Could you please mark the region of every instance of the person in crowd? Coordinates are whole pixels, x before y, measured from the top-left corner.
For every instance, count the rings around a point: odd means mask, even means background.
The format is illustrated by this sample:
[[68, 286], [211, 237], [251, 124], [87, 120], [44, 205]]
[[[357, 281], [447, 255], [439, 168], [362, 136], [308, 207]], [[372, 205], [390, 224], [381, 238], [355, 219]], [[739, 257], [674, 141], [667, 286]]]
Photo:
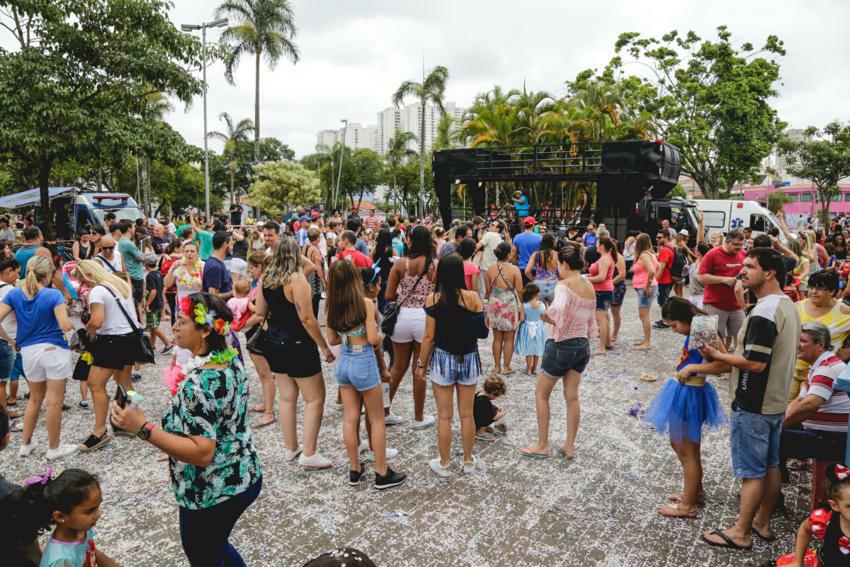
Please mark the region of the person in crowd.
[[438, 226], [433, 231], [436, 248], [438, 257], [442, 257], [441, 252], [446, 243], [446, 235], [445, 230], [442, 226]]
[[337, 261], [345, 259], [352, 261], [357, 268], [371, 267], [372, 261], [368, 255], [361, 252], [355, 247], [358, 239], [353, 231], [347, 230], [342, 233], [339, 238], [338, 243], [339, 250], [336, 256]]
[[72, 246], [72, 255], [75, 261], [79, 262], [79, 261], [92, 258], [95, 256], [95, 246], [90, 240], [91, 231], [89, 225], [85, 225], [77, 234]]
[[325, 274], [324, 259], [319, 247], [319, 242], [321, 235], [321, 230], [315, 226], [311, 226], [307, 232], [306, 242], [301, 246], [301, 254], [309, 260], [315, 268], [308, 276], [308, 282], [310, 283], [312, 304], [314, 317], [318, 318], [320, 302], [323, 290], [327, 288], [327, 279]]
[[124, 267], [121, 254], [116, 252], [116, 247], [114, 239], [111, 235], [107, 234], [102, 237], [99, 253], [93, 258], [105, 268], [112, 273], [121, 273], [120, 277], [124, 277]]
[[34, 501], [32, 506], [43, 509], [47, 518], [56, 525], [44, 549], [39, 567], [87, 567], [93, 565], [100, 567], [119, 567], [117, 563], [96, 547], [93, 528], [101, 516], [101, 505], [103, 501], [103, 495], [97, 478], [89, 473], [79, 469], [66, 469], [54, 479], [49, 471], [28, 491]]
[[373, 265], [377, 263], [378, 276], [380, 280], [380, 289], [377, 297], [379, 310], [382, 314], [387, 302], [385, 296], [390, 273], [394, 262], [398, 259], [398, 254], [392, 243], [392, 233], [389, 228], [385, 227], [379, 230], [371, 257], [373, 261]]
[[540, 290], [540, 297], [544, 304], [548, 305], [552, 302], [554, 295], [554, 287], [557, 283], [558, 276], [557, 269], [558, 263], [555, 248], [555, 239], [553, 233], [545, 233], [541, 238], [539, 249], [533, 252], [525, 268], [524, 281], [534, 282]]
[[213, 235], [213, 251], [205, 262], [202, 275], [202, 291], [219, 297], [226, 302], [233, 294], [232, 277], [225, 261], [231, 250], [231, 241], [230, 234], [224, 230], [218, 230]]
[[525, 273], [532, 255], [535, 252], [540, 248], [542, 240], [542, 236], [533, 231], [536, 224], [534, 217], [528, 216], [523, 219], [522, 225], [523, 231], [513, 239], [513, 245], [515, 249], [520, 272], [522, 285], [528, 284], [531, 280]]
[[399, 228], [393, 228], [392, 231], [392, 244], [396, 254], [396, 256], [400, 257], [404, 256], [405, 252], [405, 243], [406, 235], [404, 231]]
[[842, 374], [846, 365], [834, 352], [829, 329], [824, 323], [816, 321], [802, 323], [798, 347], [798, 359], [808, 363], [807, 378], [798, 396], [789, 403], [784, 417], [780, 441], [780, 469], [784, 483], [789, 481], [789, 475], [786, 464], [788, 458], [813, 458], [826, 461], [839, 462], [844, 459], [847, 437], [847, 422], [850, 404], [847, 392], [834, 389], [835, 380]]
[[135, 234], [135, 227], [132, 221], [128, 219], [123, 219], [117, 223], [121, 236], [117, 244], [117, 252], [120, 253], [125, 271], [130, 280], [132, 288], [132, 294], [136, 312], [141, 312], [142, 303], [144, 298], [144, 289], [145, 271], [143, 265], [143, 254], [132, 240]]
[[511, 368], [514, 346], [515, 335], [523, 315], [520, 298], [524, 286], [520, 270], [510, 262], [511, 248], [510, 244], [502, 243], [497, 246], [495, 253], [497, 262], [490, 267], [485, 275], [485, 292], [488, 299], [487, 308], [488, 325], [493, 332], [493, 344], [494, 370], [496, 374], [512, 375], [515, 371]]
[[[656, 256], [658, 263], [656, 278], [658, 287], [657, 300], [659, 307], [662, 308], [667, 301], [673, 288], [673, 281], [672, 272], [675, 256], [675, 251], [673, 246], [670, 242], [670, 231], [663, 228], [656, 234], [657, 252]], [[663, 319], [655, 322], [653, 326], [658, 329], [664, 329], [668, 328]], [[669, 228], [669, 221], [661, 221], [667, 222]]]
[[476, 393], [473, 404], [473, 414], [476, 430], [476, 440], [490, 442], [495, 441], [496, 437], [494, 429], [491, 425], [504, 431], [505, 427], [502, 421], [508, 413], [507, 408], [497, 406], [492, 402], [506, 395], [506, 383], [500, 375], [491, 375], [484, 380], [482, 390]]
[[154, 254], [145, 255], [144, 264], [146, 269], [144, 311], [146, 315], [145, 322], [145, 330], [149, 331], [151, 346], [155, 349], [157, 338], [164, 344], [160, 354], [166, 355], [170, 353], [173, 348], [172, 342], [160, 328], [163, 310], [165, 306], [163, 277], [158, 266], [159, 258]]
[[[87, 382], [95, 412], [95, 422], [92, 432], [80, 446], [82, 452], [92, 451], [108, 443], [111, 438], [106, 427], [108, 408], [108, 398], [105, 384], [112, 378], [126, 389], [132, 392], [131, 374], [138, 350], [137, 339], [133, 329], [139, 325], [130, 288], [126, 281], [110, 273], [94, 260], [84, 260], [76, 267], [76, 277], [91, 288], [88, 298], [90, 316], [85, 328], [88, 335], [96, 336], [92, 363]], [[116, 433], [126, 433], [112, 426]]]
[[657, 282], [655, 277], [658, 272], [658, 261], [653, 251], [649, 234], [641, 233], [635, 238], [635, 260], [633, 266], [633, 272], [632, 285], [637, 295], [639, 316], [643, 331], [643, 340], [638, 342], [633, 346], [637, 350], [648, 350], [651, 346], [650, 310], [652, 303], [658, 292]]
[[[252, 428], [259, 428], [270, 425], [276, 421], [274, 409], [276, 394], [276, 382], [264, 353], [262, 342], [255, 344], [248, 340], [246, 346], [253, 364], [260, 380], [262, 398], [261, 403], [250, 407], [252, 412], [261, 414], [261, 416], [251, 424]], [[268, 327], [264, 317], [256, 315], [256, 296], [262, 285], [262, 275], [270, 259], [263, 251], [255, 251], [249, 258], [249, 269], [252, 279], [253, 287], [248, 296], [250, 301], [252, 313], [244, 324], [245, 335], [249, 340], [254, 334]]]
[[177, 238], [169, 243], [165, 250], [165, 254], [162, 256], [159, 267], [163, 280], [164, 295], [170, 318], [172, 327], [176, 321], [176, 303], [177, 293], [176, 284], [172, 283], [170, 286], [166, 286], [165, 280], [171, 268], [182, 256], [182, 244]]
[[593, 222], [589, 223], [585, 232], [581, 239], [581, 243], [585, 248], [595, 246], [597, 241], [596, 226]]
[[[844, 361], [850, 360], [850, 345], [844, 345], [850, 335], [850, 307], [836, 298], [838, 290], [838, 276], [834, 271], [822, 270], [812, 275], [809, 280], [808, 297], [795, 304], [802, 323], [817, 322], [823, 323], [828, 329], [830, 333], [831, 342], [839, 358]], [[800, 388], [807, 381], [810, 364], [798, 356], [789, 396], [789, 401], [797, 398]]]
[[558, 446], [558, 451], [568, 459], [573, 459], [575, 454], [575, 443], [580, 421], [579, 387], [582, 374], [590, 358], [590, 339], [597, 335], [595, 312], [596, 298], [593, 286], [581, 273], [585, 266], [580, 245], [567, 242], [558, 252], [559, 270], [559, 281], [556, 287], [554, 300], [542, 317], [547, 324], [547, 340], [535, 391], [535, 405], [537, 417], [538, 435], [537, 442], [520, 447], [520, 453], [528, 457], [545, 458], [549, 456], [550, 396], [557, 382], [562, 380], [567, 410], [566, 439], [564, 444]]
[[0, 216], [0, 240], [4, 241], [8, 243], [15, 242], [16, 238], [14, 230], [10, 226], [9, 218], [6, 216]]
[[463, 260], [464, 268], [464, 277], [466, 289], [478, 293], [479, 289], [478, 287], [480, 276], [480, 269], [473, 259], [476, 249], [476, 241], [472, 238], [467, 238], [462, 241], [458, 252]]
[[726, 422], [715, 388], [710, 382], [706, 382], [706, 376], [722, 369], [723, 365], [718, 362], [705, 362], [696, 345], [690, 345], [690, 330], [694, 316], [706, 314], [687, 300], [674, 295], [662, 307], [662, 317], [669, 324], [673, 331], [686, 337], [676, 369], [676, 378], [668, 380], [647, 409], [646, 419], [660, 435], [666, 433], [682, 467], [684, 475], [684, 490], [668, 498], [673, 504], [659, 507], [658, 511], [662, 516], [693, 518], [697, 516], [697, 506], [705, 502], [700, 446], [703, 429], [718, 427]]
[[515, 354], [525, 357], [526, 363], [525, 374], [531, 376], [536, 375], [538, 363], [544, 352], [546, 340], [546, 331], [541, 318], [546, 308], [540, 297], [542, 293], [536, 283], [530, 283], [523, 290], [522, 298], [524, 315], [516, 336], [514, 348]]
[[369, 248], [365, 241], [360, 237], [363, 230], [363, 221], [358, 217], [356, 218], [351, 218], [346, 221], [346, 227], [347, 231], [351, 231], [355, 235], [356, 239], [354, 248], [359, 252], [367, 256], [369, 253]]
[[254, 252], [259, 251], [264, 251], [265, 247], [265, 244], [263, 236], [262, 228], [254, 227], [256, 228], [251, 229], [249, 237], [247, 238], [248, 242], [249, 256]]
[[[16, 351], [15, 341], [17, 334], [17, 322], [14, 313], [10, 313], [0, 324], [8, 341], [0, 337], [0, 413], [4, 407], [9, 418], [18, 418], [21, 414], [17, 409], [17, 396], [19, 381], [18, 372], [13, 372], [19, 355]], [[0, 259], [0, 301], [15, 288], [20, 270], [20, 265], [12, 255], [4, 258]], [[7, 397], [6, 382], [9, 382], [9, 391]]]
[[671, 225], [669, 219], [662, 219], [661, 224], [661, 232], [663, 232], [668, 242], [670, 241], [674, 241], [676, 237], [676, 231]]
[[343, 404], [343, 437], [349, 460], [349, 484], [356, 487], [364, 476], [360, 455], [359, 425], [361, 406], [365, 406], [372, 451], [375, 459], [375, 472], [374, 487], [379, 490], [398, 486], [406, 480], [406, 475], [394, 471], [387, 466], [386, 433], [380, 371], [374, 348], [381, 343], [382, 337], [377, 328], [375, 313], [376, 306], [366, 295], [359, 270], [351, 262], [336, 262], [330, 270], [327, 304], [328, 337], [330, 345], [340, 345], [340, 355], [337, 364], [337, 377]]
[[[627, 276], [628, 272], [626, 261], [624, 255], [618, 251], [616, 258], [614, 275], [612, 282], [614, 287], [612, 297], [610, 309], [612, 318], [612, 328], [609, 343], [612, 348], [617, 341], [622, 323], [621, 312], [627, 289], [625, 280]], [[614, 249], [618, 249], [618, 243], [613, 239]]]
[[369, 230], [376, 231], [380, 226], [380, 221], [376, 215], [375, 208], [369, 210], [368, 214], [366, 216], [363, 220], [364, 227]]
[[262, 229], [266, 255], [272, 255], [277, 246], [281, 235], [280, 232], [280, 225], [274, 221], [269, 221], [264, 224]]
[[[745, 255], [742, 249], [744, 239], [741, 230], [733, 229], [727, 233], [723, 246], [717, 246], [704, 255], [698, 273], [698, 280], [704, 287], [704, 308], [707, 313], [718, 317], [718, 330], [730, 351], [744, 320], [744, 312], [735, 294], [736, 277], [741, 272]], [[780, 285], [785, 284], [783, 279]]]
[[[428, 295], [435, 290], [436, 252], [430, 229], [418, 224], [411, 230], [407, 255], [394, 263], [390, 275], [385, 296], [388, 302], [395, 302], [399, 307], [397, 320], [391, 338], [393, 346], [393, 361], [391, 369], [390, 399], [393, 400], [400, 384], [411, 363], [411, 358], [418, 361], [426, 326], [426, 315], [424, 309]], [[414, 419], [410, 429], [419, 430], [433, 426], [436, 419], [432, 416], [424, 413], [425, 400], [427, 389], [425, 382], [414, 380], [413, 387], [414, 409]], [[404, 422], [401, 417], [391, 413], [385, 419], [387, 425], [396, 425]]]
[[501, 232], [501, 223], [497, 220], [489, 220], [487, 226], [487, 231], [480, 235], [480, 239], [477, 244], [477, 248], [480, 273], [480, 278], [478, 289], [483, 292], [485, 289], [484, 281], [485, 275], [490, 266], [496, 263], [495, 250], [498, 245], [504, 241]]
[[249, 295], [251, 291], [251, 283], [247, 280], [241, 280], [234, 283], [234, 296], [229, 299], [226, 303], [233, 316], [234, 321], [233, 330], [241, 330], [248, 317], [253, 313], [251, 299]]
[[197, 244], [192, 240], [182, 243], [183, 256], [173, 263], [164, 280], [164, 285], [168, 288], [176, 285], [176, 301], [178, 305], [188, 295], [201, 292], [202, 288], [202, 278], [205, 264], [200, 258]]
[[694, 252], [695, 260], [688, 264], [688, 282], [687, 286], [689, 299], [698, 309], [703, 309], [704, 303], [704, 287], [698, 276], [701, 263], [703, 258], [712, 249], [707, 243], [702, 241], [697, 243]]
[[694, 254], [688, 246], [688, 241], [690, 234], [687, 229], [682, 229], [676, 236], [675, 240], [671, 242], [674, 253], [674, 257], [671, 266], [671, 277], [673, 284], [673, 295], [680, 297], [684, 297], [684, 286], [688, 277], [688, 268], [690, 263], [694, 258]]
[[[42, 405], [46, 406], [46, 423], [48, 434], [47, 460], [55, 460], [76, 452], [78, 446], [60, 443], [61, 414], [67, 379], [73, 374], [70, 353], [64, 334], [74, 328], [69, 318], [66, 303], [60, 292], [47, 286], [54, 272], [52, 260], [39, 255], [29, 259], [27, 276], [22, 285], [6, 293], [0, 304], [0, 323], [13, 312], [18, 323], [15, 343], [20, 350], [24, 374], [29, 386], [30, 399], [25, 410], [23, 432], [19, 453], [23, 457], [31, 456], [38, 445], [33, 435]], [[11, 344], [11, 340], [0, 327], [0, 338]]]
[[514, 192], [513, 201], [515, 212], [519, 225], [522, 226], [525, 218], [529, 216], [530, 208], [528, 197], [524, 195], [520, 189]]
[[122, 408], [114, 401], [112, 407], [115, 422], [124, 430], [132, 432], [168, 455], [171, 483], [178, 504], [181, 542], [190, 565], [245, 565], [239, 553], [228, 540], [234, 526], [241, 515], [256, 499], [262, 489], [262, 469], [248, 421], [248, 381], [236, 351], [227, 347], [226, 339], [233, 316], [219, 297], [203, 293], [193, 293], [181, 301], [175, 340], [179, 347], [189, 350], [194, 357], [171, 378], [172, 402], [165, 408], [160, 427], [147, 420], [142, 410], [131, 403]]
[[423, 382], [427, 376], [431, 382], [437, 408], [438, 420], [437, 432], [439, 457], [429, 461], [429, 468], [441, 478], [454, 475], [450, 468], [453, 407], [453, 398], [457, 396], [457, 408], [460, 420], [463, 451], [463, 474], [473, 474], [476, 469], [477, 459], [472, 453], [475, 440], [475, 424], [473, 414], [474, 393], [482, 371], [477, 343], [479, 338], [486, 338], [489, 332], [485, 323], [484, 306], [477, 292], [465, 289], [463, 262], [459, 255], [451, 254], [440, 259], [437, 269], [437, 290], [427, 296], [425, 309], [427, 320], [421, 350], [416, 361], [415, 378]]
[[[303, 273], [300, 250], [294, 238], [286, 236], [280, 239], [265, 271], [255, 301], [255, 315], [259, 318], [267, 318], [263, 342], [263, 353], [275, 378], [280, 396], [280, 424], [286, 447], [285, 459], [293, 462], [297, 456], [299, 465], [306, 469], [323, 469], [332, 467], [332, 462], [317, 451], [317, 443], [324, 409], [325, 387], [321, 366], [320, 351], [327, 362], [332, 362], [334, 358], [313, 314], [309, 284]], [[298, 396], [304, 397], [303, 448], [298, 442], [296, 424]]]
[[50, 251], [42, 246], [43, 238], [41, 231], [37, 226], [32, 225], [24, 230], [22, 234], [24, 242], [18, 249], [15, 254], [17, 260], [21, 266], [21, 273], [20, 278], [25, 280], [28, 261], [37, 254], [47, 257], [51, 256]]
[[454, 228], [452, 239], [448, 241], [440, 248], [439, 255], [440, 258], [452, 253], [459, 253], [461, 242], [467, 238], [471, 238], [471, 226], [464, 224], [459, 224]]
[[607, 354], [607, 349], [614, 347], [610, 335], [610, 327], [608, 313], [613, 298], [614, 286], [613, 279], [618, 255], [615, 244], [609, 236], [603, 236], [598, 238], [596, 245], [600, 258], [590, 266], [588, 272], [588, 281], [592, 284], [596, 294], [597, 301], [595, 313], [599, 335], [599, 348], [595, 354], [600, 355]]
[[709, 361], [719, 361], [732, 371], [730, 385], [734, 387], [735, 394], [730, 418], [732, 463], [735, 476], [742, 479], [738, 519], [734, 525], [724, 530], [717, 529], [704, 532], [701, 539], [710, 545], [738, 549], [751, 549], [753, 530], [765, 540], [774, 537], [770, 524], [770, 516], [780, 491], [779, 452], [780, 434], [793, 372], [800, 329], [800, 318], [793, 304], [781, 290], [785, 277], [782, 255], [770, 248], [754, 247], [745, 257], [741, 271], [743, 287], [754, 293], [758, 301], [744, 321], [741, 335], [742, 339], [734, 353], [724, 353], [709, 344], [700, 346], [700, 352]]

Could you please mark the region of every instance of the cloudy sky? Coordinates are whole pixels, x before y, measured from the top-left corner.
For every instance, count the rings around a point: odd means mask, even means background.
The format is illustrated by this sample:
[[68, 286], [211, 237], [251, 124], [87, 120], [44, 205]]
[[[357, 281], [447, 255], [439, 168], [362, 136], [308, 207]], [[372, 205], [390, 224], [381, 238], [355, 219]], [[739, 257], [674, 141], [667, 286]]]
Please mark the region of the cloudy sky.
[[[782, 60], [782, 81], [775, 104], [782, 119], [794, 127], [821, 125], [834, 118], [850, 119], [850, 55], [846, 27], [850, 17], [850, 3], [843, 0], [773, 1], [680, 1], [651, 4], [624, 0], [585, 2], [570, 0], [481, 1], [477, 0], [293, 0], [300, 60], [296, 65], [283, 60], [273, 71], [264, 66], [261, 72], [261, 134], [275, 136], [294, 148], [298, 157], [314, 151], [317, 130], [339, 127], [341, 117], [354, 122], [375, 123], [377, 112], [391, 105], [391, 95], [402, 81], [421, 77], [423, 54], [426, 67], [442, 64], [450, 70], [446, 99], [467, 107], [475, 95], [498, 84], [506, 88], [526, 88], [564, 95], [564, 81], [585, 68], [604, 66], [613, 54], [613, 45], [620, 32], [631, 31], [657, 36], [671, 30], [693, 30], [703, 37], [713, 36], [716, 26], [726, 23], [736, 41], [761, 45], [769, 33], [780, 36], [788, 52]], [[210, 129], [219, 128], [218, 114], [224, 110], [236, 118], [253, 117], [254, 87], [253, 58], [241, 62], [232, 87], [224, 79], [221, 63], [208, 68]], [[173, 17], [176, 25], [211, 20], [218, 0], [174, 0]], [[192, 144], [203, 144], [202, 104], [199, 99], [186, 113], [181, 106], [169, 120]], [[207, 39], [217, 39], [219, 32], [213, 29]]]

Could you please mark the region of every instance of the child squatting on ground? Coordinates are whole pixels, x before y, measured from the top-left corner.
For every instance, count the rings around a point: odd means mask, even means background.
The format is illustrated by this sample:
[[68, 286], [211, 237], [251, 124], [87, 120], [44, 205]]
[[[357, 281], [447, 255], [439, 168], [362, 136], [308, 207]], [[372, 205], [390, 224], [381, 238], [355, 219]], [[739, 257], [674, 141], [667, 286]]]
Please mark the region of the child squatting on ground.
[[492, 402], [506, 394], [506, 383], [501, 376], [494, 374], [486, 379], [483, 384], [483, 391], [476, 393], [473, 406], [473, 414], [476, 430], [476, 439], [482, 441], [495, 441], [496, 437], [495, 430], [489, 426], [495, 423], [495, 427], [503, 432], [507, 429], [501, 420], [507, 415], [507, 409], [493, 404]]

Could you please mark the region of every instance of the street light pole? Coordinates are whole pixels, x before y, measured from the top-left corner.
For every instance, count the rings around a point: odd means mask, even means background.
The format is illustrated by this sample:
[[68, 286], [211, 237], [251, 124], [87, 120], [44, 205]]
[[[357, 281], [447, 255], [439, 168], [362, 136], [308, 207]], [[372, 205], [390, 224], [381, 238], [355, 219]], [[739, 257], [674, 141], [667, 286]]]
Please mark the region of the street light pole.
[[203, 89], [204, 159], [204, 181], [205, 203], [205, 218], [209, 223], [210, 215], [209, 164], [208, 145], [208, 128], [207, 105], [207, 81], [206, 72], [207, 68], [206, 33], [208, 27], [225, 27], [228, 23], [228, 18], [222, 18], [214, 21], [200, 24], [185, 24], [181, 26], [181, 30], [185, 32], [200, 30], [202, 38], [202, 71]]
[[337, 182], [336, 189], [333, 200], [335, 206], [337, 205], [337, 201], [339, 196], [341, 175], [344, 156], [346, 133], [347, 135], [347, 129], [348, 119], [340, 119], [344, 124], [342, 140], [341, 149], [339, 169]]

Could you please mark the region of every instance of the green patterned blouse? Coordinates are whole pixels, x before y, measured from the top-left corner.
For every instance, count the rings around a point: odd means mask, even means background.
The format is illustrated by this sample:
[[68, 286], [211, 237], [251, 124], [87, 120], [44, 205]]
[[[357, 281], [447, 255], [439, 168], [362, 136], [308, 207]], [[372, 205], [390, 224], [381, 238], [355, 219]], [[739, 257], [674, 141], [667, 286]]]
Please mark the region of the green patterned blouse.
[[211, 507], [245, 491], [262, 476], [261, 466], [248, 423], [248, 390], [247, 377], [239, 359], [235, 357], [227, 367], [220, 369], [193, 369], [181, 383], [170, 407], [163, 412], [162, 427], [167, 432], [183, 436], [202, 436], [216, 441], [215, 453], [211, 461], [205, 468], [170, 459], [170, 476], [178, 505], [190, 509], [203, 509]]

